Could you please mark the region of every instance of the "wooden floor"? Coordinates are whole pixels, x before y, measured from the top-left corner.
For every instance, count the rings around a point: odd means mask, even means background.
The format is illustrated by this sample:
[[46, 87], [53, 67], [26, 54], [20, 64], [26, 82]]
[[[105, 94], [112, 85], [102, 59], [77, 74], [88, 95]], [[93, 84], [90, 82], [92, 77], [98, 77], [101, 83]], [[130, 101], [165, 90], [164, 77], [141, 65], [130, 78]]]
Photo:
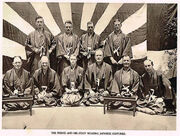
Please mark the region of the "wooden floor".
[[31, 116], [29, 115], [29, 111], [23, 111], [3, 113], [2, 122], [2, 128], [5, 129], [61, 129], [78, 129], [85, 130], [83, 129], [94, 130], [131, 130], [176, 130], [176, 116], [170, 116], [150, 115], [143, 113], [137, 111], [135, 117], [132, 116], [132, 111], [110, 111], [104, 115], [103, 112], [103, 107], [52, 107], [50, 108], [33, 108], [33, 115]]

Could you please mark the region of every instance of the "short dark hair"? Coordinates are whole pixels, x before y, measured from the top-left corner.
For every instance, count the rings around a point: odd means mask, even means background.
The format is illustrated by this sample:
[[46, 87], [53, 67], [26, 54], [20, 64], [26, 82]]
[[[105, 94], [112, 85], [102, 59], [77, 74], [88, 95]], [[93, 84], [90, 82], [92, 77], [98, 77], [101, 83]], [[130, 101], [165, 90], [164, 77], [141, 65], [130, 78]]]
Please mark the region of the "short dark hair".
[[103, 58], [104, 56], [104, 52], [103, 48], [99, 48], [95, 50], [95, 55], [96, 53], [96, 52], [100, 50], [103, 54]]
[[116, 18], [118, 19], [114, 19], [113, 24], [118, 21], [118, 22], [122, 23], [120, 19]]
[[35, 19], [35, 21], [36, 21], [41, 18], [43, 19], [43, 17], [38, 15]]
[[70, 20], [66, 20], [64, 24], [64, 25], [68, 23], [72, 25], [73, 25], [72, 21]]

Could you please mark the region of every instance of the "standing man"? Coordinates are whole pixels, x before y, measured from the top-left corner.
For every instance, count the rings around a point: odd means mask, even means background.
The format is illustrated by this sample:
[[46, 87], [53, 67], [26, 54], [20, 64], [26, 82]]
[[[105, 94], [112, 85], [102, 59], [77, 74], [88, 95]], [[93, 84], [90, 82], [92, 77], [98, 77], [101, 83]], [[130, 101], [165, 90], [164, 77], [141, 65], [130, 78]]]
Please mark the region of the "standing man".
[[62, 76], [62, 83], [63, 89], [65, 92], [62, 97], [61, 100], [62, 103], [66, 105], [77, 106], [80, 104], [80, 101], [82, 97], [80, 93], [81, 89], [82, 91], [83, 81], [83, 68], [79, 67], [77, 64], [77, 57], [75, 55], [71, 55], [70, 58], [70, 66], [66, 67], [63, 71]]
[[61, 95], [60, 86], [60, 84], [59, 79], [57, 74], [54, 70], [49, 67], [49, 61], [47, 56], [42, 56], [41, 61], [40, 59], [41, 68], [40, 68], [37, 70], [35, 72], [33, 76], [34, 83], [35, 87], [35, 96], [37, 103], [38, 104], [42, 104], [42, 103], [46, 105], [47, 106], [55, 106], [57, 104], [56, 99], [59, 96], [57, 95]]
[[82, 35], [79, 42], [80, 46], [80, 56], [82, 61], [83, 67], [86, 70], [89, 65], [95, 62], [95, 60], [94, 56], [95, 52], [96, 49], [100, 48], [101, 41], [100, 40], [100, 36], [95, 33], [94, 30], [94, 26], [93, 21], [92, 23], [91, 21], [87, 23], [87, 33]]
[[122, 57], [126, 55], [130, 56], [131, 59], [132, 57], [132, 52], [130, 38], [128, 37], [123, 33], [122, 34], [121, 27], [122, 25], [120, 20], [119, 19], [115, 19], [114, 22], [114, 31], [107, 37], [105, 45], [105, 57], [108, 57], [112, 66], [113, 74], [118, 70], [119, 70], [120, 66], [118, 66], [122, 64]]
[[104, 62], [103, 61], [104, 55], [102, 50], [101, 49], [97, 49], [95, 52], [95, 58], [96, 62], [90, 65], [87, 70], [86, 72], [85, 79], [85, 87], [86, 91], [84, 97], [84, 104], [86, 105], [95, 104], [101, 102], [102, 104], [103, 100], [103, 96], [105, 96], [109, 95], [110, 91], [112, 86], [111, 87], [112, 79], [112, 70], [110, 65]]
[[157, 98], [163, 98], [163, 100], [165, 103], [167, 110], [175, 110], [173, 104], [172, 106], [173, 99], [173, 95], [170, 81], [168, 80], [162, 72], [154, 70], [153, 65], [153, 61], [149, 60], [145, 60], [144, 63], [144, 67], [146, 72], [142, 75], [143, 91], [145, 98], [148, 95], [153, 93]]
[[[3, 95], [15, 96], [20, 94], [24, 95], [28, 95], [32, 93], [32, 80], [30, 78], [30, 73], [26, 71], [26, 70], [22, 68], [22, 60], [20, 56], [15, 56], [13, 60], [13, 68], [7, 71], [4, 76], [3, 81], [3, 87], [4, 85], [3, 91]], [[13, 110], [24, 109], [28, 107], [30, 105], [28, 104], [23, 102], [20, 102], [16, 103], [8, 103], [2, 106], [6, 109], [4, 110]]]
[[42, 56], [49, 56], [49, 55], [55, 47], [56, 45], [54, 38], [52, 34], [45, 30], [44, 29], [44, 22], [43, 17], [39, 16], [37, 16], [35, 20], [36, 28], [36, 30], [30, 33], [27, 38], [25, 43], [26, 47], [26, 51], [28, 59], [28, 62], [31, 68], [30, 67], [30, 72], [32, 76], [36, 70], [38, 69], [40, 65], [39, 62]]
[[65, 33], [61, 34], [57, 37], [57, 43], [56, 52], [56, 56], [58, 60], [57, 72], [61, 77], [61, 74], [65, 67], [69, 66], [70, 64], [69, 59], [70, 55], [74, 54], [76, 57], [79, 53], [79, 49], [78, 44], [79, 39], [77, 35], [73, 33], [73, 25], [71, 21], [66, 21], [65, 24]]

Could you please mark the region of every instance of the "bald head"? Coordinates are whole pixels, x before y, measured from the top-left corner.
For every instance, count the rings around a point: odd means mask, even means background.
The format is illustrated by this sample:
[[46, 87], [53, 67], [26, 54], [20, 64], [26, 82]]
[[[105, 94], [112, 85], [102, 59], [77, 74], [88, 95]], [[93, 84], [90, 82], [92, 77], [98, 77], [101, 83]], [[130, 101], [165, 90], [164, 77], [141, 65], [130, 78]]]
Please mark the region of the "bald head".
[[22, 65], [22, 61], [20, 56], [15, 56], [13, 60], [13, 63], [12, 63], [15, 69], [17, 70], [21, 69]]
[[42, 69], [44, 70], [48, 70], [47, 69], [49, 66], [49, 60], [47, 56], [42, 56], [41, 61], [40, 59]]
[[101, 63], [103, 61], [104, 55], [103, 51], [101, 49], [97, 49], [95, 52], [95, 58], [97, 63]]

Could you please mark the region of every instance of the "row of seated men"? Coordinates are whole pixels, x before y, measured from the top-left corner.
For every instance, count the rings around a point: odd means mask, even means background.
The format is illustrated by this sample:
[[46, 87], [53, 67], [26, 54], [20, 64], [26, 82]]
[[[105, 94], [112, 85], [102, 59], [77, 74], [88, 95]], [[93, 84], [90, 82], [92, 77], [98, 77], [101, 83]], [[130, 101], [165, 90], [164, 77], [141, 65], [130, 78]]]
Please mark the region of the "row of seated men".
[[[130, 67], [131, 62], [131, 58], [128, 56], [123, 56], [122, 61], [123, 67], [119, 70], [113, 75], [111, 66], [103, 61], [104, 57], [104, 53], [102, 49], [97, 49], [95, 52], [95, 58], [96, 62], [88, 66], [86, 70], [77, 65], [77, 58], [74, 54], [70, 56], [70, 66], [64, 68], [60, 79], [56, 71], [50, 68], [49, 64], [49, 60], [47, 56], [42, 56], [40, 62], [40, 68], [34, 72], [32, 79], [29, 72], [22, 68], [22, 62], [21, 57], [15, 56], [12, 64], [14, 67], [5, 73], [3, 80], [3, 95], [7, 94], [12, 95], [17, 95], [23, 93], [24, 95], [29, 94], [34, 94], [34, 104], [41, 104], [43, 103], [47, 106], [65, 105], [76, 106], [80, 105], [82, 103], [87, 106], [99, 103], [103, 103], [103, 96], [115, 96], [130, 97], [137, 96], [137, 92], [140, 91], [142, 100], [149, 100], [152, 95], [163, 100], [166, 105], [166, 101], [172, 101], [173, 97], [173, 94], [169, 80], [161, 73], [153, 69], [153, 62], [150, 60], [144, 60], [144, 67], [146, 71], [140, 78], [139, 74]], [[7, 110], [23, 109], [28, 108], [28, 103], [9, 103], [2, 106]], [[110, 104], [112, 108], [117, 108], [123, 105], [124, 106], [131, 107], [131, 104], [125, 105], [122, 103], [114, 102]]]

